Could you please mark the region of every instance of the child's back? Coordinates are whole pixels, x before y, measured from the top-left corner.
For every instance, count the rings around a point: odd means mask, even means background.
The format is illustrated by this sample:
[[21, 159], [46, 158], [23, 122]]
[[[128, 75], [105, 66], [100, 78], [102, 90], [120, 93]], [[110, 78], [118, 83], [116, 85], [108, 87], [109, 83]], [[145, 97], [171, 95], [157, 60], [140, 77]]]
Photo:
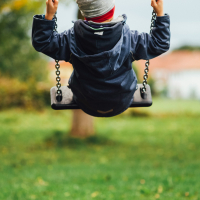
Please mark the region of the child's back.
[[[35, 49], [57, 60], [63, 60], [71, 62], [74, 68], [74, 71], [69, 81], [69, 85], [74, 95], [74, 99], [79, 106], [87, 113], [94, 116], [105, 117], [113, 116], [124, 112], [131, 104], [137, 84], [137, 79], [132, 67], [132, 62], [135, 60], [145, 59], [146, 60], [151, 59], [165, 52], [169, 49], [170, 42], [169, 19], [168, 15], [162, 16], [157, 18], [154, 29], [152, 33], [152, 37], [148, 34], [144, 33], [140, 34], [136, 31], [131, 31], [126, 23], [126, 15], [121, 16], [114, 20], [110, 21], [114, 13], [114, 0], [106, 0], [92, 1], [79, 0], [78, 3], [83, 15], [85, 15], [87, 20], [80, 20], [76, 21], [73, 28], [61, 34], [52, 31], [55, 25], [53, 20], [47, 20], [37, 15], [34, 18], [32, 39]], [[88, 12], [87, 2], [92, 5], [94, 10], [94, 3], [101, 8], [95, 12]], [[48, 4], [53, 5], [49, 0]], [[104, 14], [99, 17], [99, 13]], [[105, 24], [101, 20], [107, 21]], [[97, 3], [101, 1], [101, 5]], [[48, 19], [48, 15], [45, 16]]]

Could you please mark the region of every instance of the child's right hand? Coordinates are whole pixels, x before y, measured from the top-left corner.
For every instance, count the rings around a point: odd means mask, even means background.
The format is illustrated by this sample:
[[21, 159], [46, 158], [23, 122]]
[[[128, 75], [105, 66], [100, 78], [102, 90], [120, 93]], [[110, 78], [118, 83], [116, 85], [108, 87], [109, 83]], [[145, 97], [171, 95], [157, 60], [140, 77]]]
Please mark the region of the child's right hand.
[[156, 11], [157, 16], [164, 16], [163, 5], [163, 0], [156, 0], [158, 1], [154, 0], [151, 0], [151, 5], [154, 9], [155, 13]]
[[47, 0], [46, 3], [46, 12], [45, 19], [50, 20], [52, 20], [57, 10], [59, 1], [57, 0]]

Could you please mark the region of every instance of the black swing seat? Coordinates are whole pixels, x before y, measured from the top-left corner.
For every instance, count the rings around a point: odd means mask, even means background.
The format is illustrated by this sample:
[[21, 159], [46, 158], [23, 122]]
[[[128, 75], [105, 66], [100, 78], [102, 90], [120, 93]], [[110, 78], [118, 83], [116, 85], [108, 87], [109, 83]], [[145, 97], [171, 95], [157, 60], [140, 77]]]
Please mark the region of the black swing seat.
[[[61, 88], [62, 92], [62, 101], [60, 102], [59, 103], [56, 99], [56, 93], [57, 89], [56, 87], [52, 87], [50, 91], [51, 97], [51, 107], [55, 110], [76, 109], [80, 109], [80, 108], [73, 100], [73, 94], [71, 90], [66, 86], [62, 86]], [[143, 86], [142, 84], [138, 84], [138, 88], [135, 93], [134, 95], [134, 99], [130, 107], [150, 107], [152, 104], [152, 99], [151, 90], [149, 85], [146, 86], [146, 93], [145, 97], [142, 98], [141, 89]]]

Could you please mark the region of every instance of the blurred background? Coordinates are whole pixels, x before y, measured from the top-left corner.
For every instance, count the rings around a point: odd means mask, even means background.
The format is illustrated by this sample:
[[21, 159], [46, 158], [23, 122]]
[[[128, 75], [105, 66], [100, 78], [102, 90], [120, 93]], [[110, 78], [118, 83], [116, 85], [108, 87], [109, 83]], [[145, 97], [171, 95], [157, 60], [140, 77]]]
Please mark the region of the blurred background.
[[[35, 14], [45, 14], [45, 0], [0, 0], [0, 7], [0, 200], [27, 200], [31, 199], [48, 200], [61, 199], [78, 200], [102, 199], [109, 200], [151, 199], [178, 200], [185, 199], [200, 200], [200, 174], [200, 133], [200, 15], [200, 1], [172, 0], [164, 1], [165, 13], [169, 13], [171, 20], [171, 46], [170, 51], [163, 55], [150, 61], [150, 77], [148, 82], [151, 86], [153, 97], [153, 106], [149, 108], [139, 108], [129, 109], [121, 115], [107, 119], [90, 117], [79, 110], [75, 111], [53, 111], [50, 107], [50, 88], [56, 84], [55, 77], [55, 61], [35, 51], [31, 43], [32, 20]], [[127, 23], [131, 29], [149, 33], [152, 10], [150, 1], [116, 0], [116, 10], [115, 17], [125, 13], [128, 17]], [[61, 32], [72, 27], [72, 21], [81, 18], [77, 5], [73, 0], [60, 0], [58, 11], [58, 31]], [[61, 71], [62, 85], [66, 85], [72, 71], [72, 67], [69, 63], [61, 62]], [[145, 61], [138, 61], [133, 63], [133, 67], [138, 76], [138, 81], [142, 82]]]

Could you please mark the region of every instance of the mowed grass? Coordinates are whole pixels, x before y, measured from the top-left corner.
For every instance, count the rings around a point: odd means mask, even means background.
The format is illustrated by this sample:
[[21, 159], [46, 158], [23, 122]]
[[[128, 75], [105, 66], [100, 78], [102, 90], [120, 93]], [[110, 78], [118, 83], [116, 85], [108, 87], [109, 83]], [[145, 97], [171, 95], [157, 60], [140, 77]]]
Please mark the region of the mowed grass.
[[153, 107], [149, 108], [136, 110], [137, 112], [142, 113], [139, 117], [131, 117], [133, 109], [122, 115], [113, 118], [105, 119], [95, 119], [95, 124], [97, 137], [82, 141], [68, 139], [67, 135], [70, 129], [72, 114], [70, 111], [55, 111], [48, 109], [39, 112], [16, 110], [0, 111], [0, 200], [30, 200], [34, 199], [43, 200], [90, 200], [94, 199], [99, 200], [152, 200], [156, 199], [171, 200], [180, 200], [185, 199], [200, 200], [200, 102], [196, 101], [172, 101], [159, 99], [155, 99]]

